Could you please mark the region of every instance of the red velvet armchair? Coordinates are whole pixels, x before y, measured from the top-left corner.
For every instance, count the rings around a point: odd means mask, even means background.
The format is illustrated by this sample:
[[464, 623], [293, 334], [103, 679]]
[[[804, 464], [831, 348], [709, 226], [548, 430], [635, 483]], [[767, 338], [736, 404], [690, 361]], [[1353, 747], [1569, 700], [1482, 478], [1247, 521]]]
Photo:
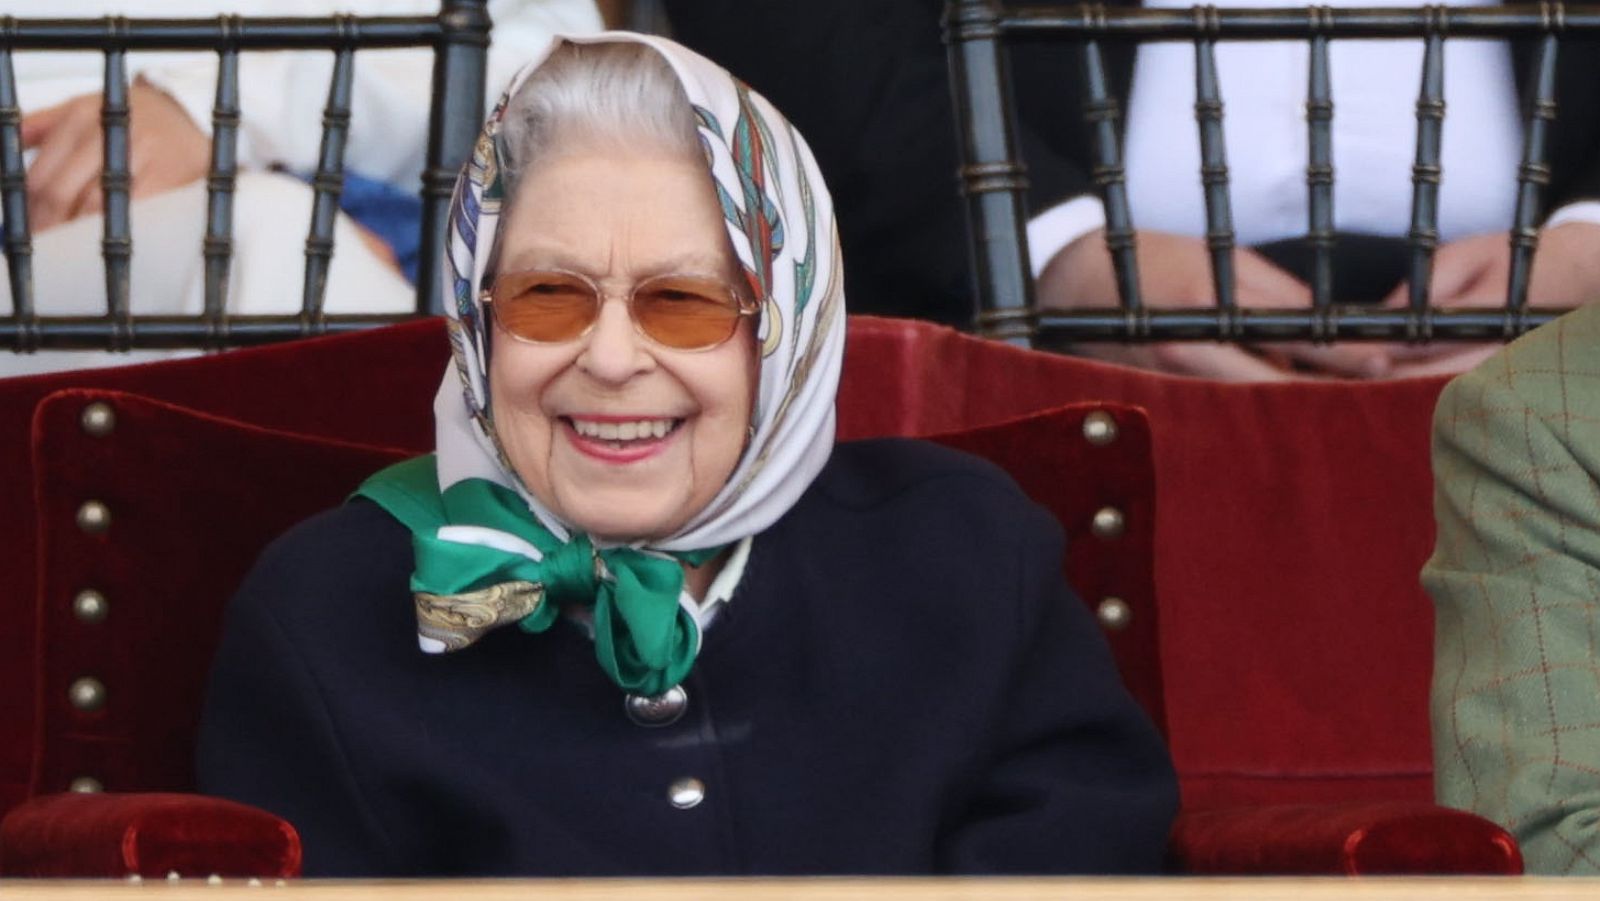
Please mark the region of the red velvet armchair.
[[[1516, 873], [1522, 866], [1514, 841], [1493, 823], [1432, 805], [1426, 707], [1432, 612], [1414, 577], [1432, 542], [1426, 424], [1440, 381], [1353, 385], [1237, 386], [1170, 378], [997, 345], [923, 323], [853, 319], [840, 406], [841, 438], [888, 434], [926, 435], [994, 458], [1062, 519], [1072, 542], [1067, 571], [1105, 626], [1129, 686], [1167, 731], [1183, 784], [1184, 808], [1172, 840], [1174, 866], [1195, 873]], [[295, 875], [300, 849], [292, 827], [265, 812], [193, 794], [188, 748], [225, 596], [266, 540], [305, 514], [336, 502], [373, 468], [431, 445], [430, 401], [448, 353], [437, 321], [368, 333], [159, 365], [0, 382], [0, 499], [0, 564], [12, 577], [0, 603], [0, 718], [19, 725], [0, 740], [0, 876]]]

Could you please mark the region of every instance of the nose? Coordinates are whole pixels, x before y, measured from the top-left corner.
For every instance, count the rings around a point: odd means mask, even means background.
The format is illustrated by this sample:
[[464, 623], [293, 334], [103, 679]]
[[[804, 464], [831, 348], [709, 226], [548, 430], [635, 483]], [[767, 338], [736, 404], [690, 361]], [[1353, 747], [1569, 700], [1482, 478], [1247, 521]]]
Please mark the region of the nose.
[[620, 384], [654, 367], [655, 362], [642, 338], [634, 328], [626, 298], [607, 291], [601, 303], [594, 327], [585, 340], [585, 344], [576, 361], [580, 369], [599, 381], [610, 384]]

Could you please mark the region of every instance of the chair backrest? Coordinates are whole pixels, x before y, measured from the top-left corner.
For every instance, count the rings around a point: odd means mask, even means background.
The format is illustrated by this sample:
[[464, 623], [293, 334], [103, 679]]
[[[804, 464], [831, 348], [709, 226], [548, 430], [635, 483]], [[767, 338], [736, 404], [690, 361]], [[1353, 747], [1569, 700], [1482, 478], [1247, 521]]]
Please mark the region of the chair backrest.
[[[214, 637], [203, 624], [156, 638], [163, 644], [135, 652], [119, 642], [121, 627], [137, 627], [141, 602], [118, 596], [124, 585], [145, 593], [143, 603], [169, 603], [161, 588], [172, 578], [191, 585], [196, 554], [168, 549], [160, 561], [135, 563], [108, 550], [139, 527], [140, 516], [166, 517], [154, 482], [149, 491], [120, 477], [122, 442], [166, 441], [157, 429], [128, 425], [115, 408], [85, 416], [92, 401], [85, 399], [52, 407], [86, 444], [63, 456], [56, 454], [40, 463], [93, 496], [60, 496], [53, 515], [45, 515], [35, 500], [42, 473], [35, 469], [34, 427], [44, 399], [58, 392], [89, 388], [153, 398], [194, 411], [179, 421], [211, 439], [229, 434], [206, 417], [242, 422], [275, 433], [289, 448], [305, 441], [415, 450], [432, 446], [431, 401], [449, 355], [441, 320], [431, 319], [385, 329], [151, 365], [75, 371], [0, 381], [0, 505], [0, 568], [12, 575], [0, 595], [0, 616], [10, 624], [0, 632], [0, 735], [0, 812], [39, 791], [60, 788], [39, 782], [49, 768], [35, 753], [43, 722], [60, 715], [65, 696], [47, 697], [37, 665], [43, 662], [40, 630], [46, 622], [62, 628], [65, 687], [83, 676], [97, 676], [105, 686], [107, 705], [98, 717], [110, 717], [129, 682], [101, 674], [109, 664], [138, 665], [152, 652], [193, 653], [202, 673]], [[249, 484], [251, 471], [234, 467], [231, 452], [196, 446], [213, 490], [230, 479]], [[90, 500], [102, 502], [111, 527], [102, 533], [80, 534], [77, 510]], [[43, 592], [39, 568], [47, 534], [63, 539], [48, 556], [62, 564], [52, 593]], [[243, 547], [236, 553], [210, 548], [198, 559], [245, 566], [255, 550]], [[271, 526], [272, 510], [254, 505], [218, 515], [223, 524], [238, 516]], [[337, 479], [320, 482], [332, 493], [300, 497], [325, 507], [337, 501], [343, 486]], [[106, 615], [97, 624], [92, 602], [80, 613], [80, 594], [98, 591]], [[74, 472], [72, 459], [82, 453], [98, 461]], [[151, 674], [182, 675], [175, 661]], [[86, 577], [116, 578], [116, 589], [92, 580]], [[104, 660], [79, 652], [110, 648]], [[174, 594], [170, 602], [195, 604], [196, 598]], [[79, 770], [66, 779], [106, 776]], [[192, 530], [193, 522], [179, 515], [177, 525]], [[215, 616], [216, 597], [203, 601]], [[39, 418], [40, 429], [50, 428], [51, 419]], [[159, 410], [142, 416], [154, 423]], [[128, 504], [142, 512], [130, 518]]]
[[[1167, 724], [1154, 569], [1156, 506], [1150, 423], [1140, 408], [1097, 400], [1085, 400], [1008, 419], [970, 422], [959, 428], [928, 434], [896, 430], [886, 434], [921, 436], [982, 457], [1002, 467], [1034, 501], [1053, 513], [1066, 534], [1065, 578], [1102, 627], [1126, 687], [1164, 734]], [[857, 408], [888, 402], [904, 410], [913, 402], [907, 381], [878, 383], [871, 376], [845, 384], [840, 401]], [[886, 347], [870, 340], [853, 344], [855, 357], [871, 357]]]
[[[1432, 610], [1415, 577], [1433, 542], [1427, 424], [1442, 379], [1380, 384], [1237, 385], [1163, 376], [1002, 345], [918, 322], [852, 318], [839, 406], [840, 439], [885, 435], [933, 436], [992, 456], [1060, 517], [1073, 543], [1068, 567], [1083, 597], [1102, 617], [1131, 688], [1164, 720], [1190, 807], [1252, 802], [1432, 798], [1427, 696], [1432, 654]], [[115, 789], [126, 773], [82, 768], [98, 758], [37, 759], [44, 727], [58, 746], [92, 752], [94, 730], [127, 727], [116, 746], [138, 761], [127, 740], [179, 741], [196, 680], [210, 654], [214, 616], [227, 591], [197, 595], [195, 560], [238, 573], [272, 530], [306, 508], [336, 503], [359, 471], [390, 455], [431, 447], [430, 402], [448, 354], [440, 323], [430, 322], [170, 363], [0, 381], [0, 511], [0, 568], [13, 575], [0, 599], [0, 752], [0, 809], [88, 775]], [[141, 679], [168, 678], [174, 710], [160, 729], [135, 726], [121, 711], [138, 694]], [[326, 462], [326, 471], [292, 491], [281, 478], [263, 496], [291, 505], [276, 509], [247, 497], [257, 483]], [[103, 502], [110, 529], [86, 534], [78, 520], [86, 501]], [[161, 559], [135, 563], [114, 547], [126, 536], [148, 542]], [[182, 779], [187, 756], [170, 754], [155, 776]], [[1095, 515], [1109, 505], [1122, 511], [1123, 538]], [[78, 711], [72, 699], [95, 705], [86, 675], [102, 682], [101, 709]], [[1137, 407], [1148, 415], [1155, 503]], [[1087, 426], [1095, 409], [1108, 413], [1118, 437], [1104, 443], [1105, 424]], [[140, 626], [139, 604], [175, 605]], [[108, 613], [100, 623], [85, 590], [99, 590]], [[89, 407], [98, 398], [112, 405], [111, 426]], [[188, 472], [165, 463], [184, 443]], [[226, 534], [243, 536], [221, 552], [210, 545]], [[93, 399], [75, 388], [122, 392]]]
[[[198, 714], [225, 601], [270, 539], [316, 511], [336, 505], [370, 473], [415, 453], [415, 449], [373, 447], [267, 429], [122, 392], [80, 389], [51, 393], [34, 413], [34, 468], [39, 536], [38, 576], [43, 640], [35, 652], [39, 716], [33, 793], [65, 790], [182, 791], [193, 787], [191, 759]], [[115, 427], [103, 435], [97, 424], [110, 419]]]
[[[20, 727], [0, 737], [0, 812], [31, 795], [61, 790], [180, 791], [192, 787], [190, 756], [204, 681], [216, 643], [221, 607], [264, 544], [295, 521], [340, 502], [363, 477], [388, 462], [431, 446], [431, 400], [447, 344], [435, 322], [180, 362], [0, 382], [0, 464], [27, 475], [6, 489], [0, 533], [19, 537], [0, 544], [0, 564], [33, 574], [0, 600], [0, 614], [16, 627], [0, 639], [0, 713]], [[1163, 687], [1152, 561], [1155, 522], [1149, 427], [1139, 409], [1090, 400], [1029, 411], [1024, 416], [953, 421], [933, 439], [992, 459], [1061, 520], [1070, 539], [1065, 573], [1104, 625], [1132, 693], [1161, 724]], [[886, 380], [880, 392], [878, 361], [867, 361], [843, 390], [842, 406], [859, 410], [878, 404], [911, 411], [934, 399], [903, 380]], [[897, 352], [895, 345], [852, 340], [852, 357]]]
[[[1432, 661], [1432, 608], [1416, 577], [1433, 544], [1429, 434], [1430, 414], [1444, 379], [1414, 379], [1375, 384], [1334, 383], [1242, 384], [1173, 377], [1012, 347], [920, 323], [860, 318], [853, 320], [840, 408], [840, 437], [936, 434], [1085, 400], [1135, 405], [1149, 414], [1156, 484], [1155, 575], [1165, 718], [1187, 805], [1194, 807], [1263, 801], [1430, 800], [1432, 765], [1427, 703]], [[1059, 448], [1034, 446], [1037, 467], [1055, 465]], [[1078, 478], [1069, 467], [1057, 467], [1059, 480]]]
[[[1152, 8], [1106, 3], [1023, 6], [1011, 0], [947, 0], [945, 22], [961, 149], [961, 180], [967, 198], [979, 332], [1021, 343], [1055, 347], [1085, 341], [1508, 340], [1566, 311], [1526, 306], [1545, 188], [1552, 180], [1551, 141], [1559, 110], [1555, 93], [1558, 55], [1564, 43], [1600, 37], [1600, 6], [1554, 2], [1514, 6], [1341, 8], [1324, 6], [1271, 8]], [[1329, 41], [1362, 38], [1417, 38], [1424, 46], [1416, 104], [1417, 124], [1409, 241], [1409, 303], [1404, 310], [1344, 306], [1334, 297], [1333, 132], [1335, 101], [1330, 92]], [[1232, 254], [1235, 242], [1216, 55], [1218, 41], [1306, 40], [1310, 62], [1306, 99], [1308, 226], [1313, 306], [1303, 310], [1242, 309], [1236, 303]], [[1443, 75], [1446, 37], [1521, 38], [1536, 41], [1524, 119], [1514, 221], [1509, 224], [1511, 263], [1504, 308], [1443, 310], [1429, 305], [1429, 285], [1439, 233], [1440, 141], [1445, 112]], [[1214, 310], [1147, 307], [1141, 297], [1122, 146], [1122, 110], [1104, 59], [1106, 46], [1191, 41], [1195, 49], [1196, 119], [1199, 135], [1206, 229], [1216, 301]], [[1105, 206], [1105, 242], [1113, 258], [1119, 304], [1116, 308], [1042, 311], [1035, 306], [1025, 235], [1027, 178], [1017, 134], [1015, 100], [1007, 57], [1011, 45], [1056, 41], [1082, 59], [1082, 112], [1092, 133], [1094, 179]], [[1580, 46], [1566, 53], [1593, 53]], [[1074, 99], [1063, 98], [1064, 115]]]
[[[471, 150], [481, 121], [490, 24], [484, 0], [442, 0], [437, 16], [285, 18], [138, 19], [119, 17], [77, 20], [5, 17], [0, 33], [0, 200], [5, 225], [3, 243], [13, 310], [0, 320], [0, 349], [24, 352], [39, 349], [223, 348], [354, 330], [400, 321], [414, 314], [324, 314], [323, 304], [344, 171], [344, 149], [351, 116], [352, 83], [357, 51], [365, 48], [430, 47], [435, 55], [426, 162], [421, 178], [422, 220], [415, 314], [438, 313], [443, 309], [441, 270], [448, 205], [457, 172]], [[239, 57], [243, 53], [289, 49], [329, 51], [335, 58], [323, 118], [319, 160], [311, 181], [315, 195], [308, 231], [301, 310], [280, 315], [230, 316], [225, 301], [233, 248], [233, 203], [239, 127]], [[213, 50], [219, 58], [204, 244], [205, 310], [194, 316], [133, 316], [130, 307], [129, 127], [127, 53], [164, 50]], [[35, 302], [14, 54], [55, 50], [99, 52], [106, 58], [102, 124], [106, 157], [101, 179], [105, 210], [102, 246], [107, 308], [101, 317], [42, 315]]]

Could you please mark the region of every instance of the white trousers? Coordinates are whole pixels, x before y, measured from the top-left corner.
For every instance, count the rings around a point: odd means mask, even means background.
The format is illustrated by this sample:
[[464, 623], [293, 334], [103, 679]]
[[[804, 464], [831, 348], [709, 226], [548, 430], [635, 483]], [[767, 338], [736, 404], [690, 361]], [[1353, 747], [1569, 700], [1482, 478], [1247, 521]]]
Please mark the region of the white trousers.
[[[301, 307], [305, 261], [304, 250], [315, 192], [303, 182], [279, 173], [251, 172], [238, 175], [233, 212], [234, 251], [229, 274], [227, 310], [238, 315], [294, 313]], [[130, 208], [132, 243], [129, 302], [133, 315], [198, 315], [204, 309], [204, 239], [207, 195], [203, 180], [133, 202]], [[102, 253], [103, 219], [97, 215], [78, 218], [33, 236], [33, 302], [38, 315], [102, 315], [107, 307]], [[326, 313], [404, 313], [414, 308], [415, 292], [398, 271], [367, 247], [354, 220], [340, 212], [334, 228], [334, 247], [323, 305]], [[110, 366], [190, 355], [194, 351], [44, 351], [24, 355], [0, 350], [0, 377], [80, 368]], [[0, 256], [0, 293], [7, 315], [13, 311], [5, 261]]]

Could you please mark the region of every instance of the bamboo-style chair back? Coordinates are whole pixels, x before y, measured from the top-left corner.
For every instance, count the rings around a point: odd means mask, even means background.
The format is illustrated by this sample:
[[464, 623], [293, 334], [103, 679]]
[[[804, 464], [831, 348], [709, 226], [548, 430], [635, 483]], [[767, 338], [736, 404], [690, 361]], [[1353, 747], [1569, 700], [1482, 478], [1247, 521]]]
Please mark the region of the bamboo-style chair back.
[[[437, 16], [289, 18], [224, 16], [204, 19], [104, 18], [78, 20], [0, 17], [0, 207], [5, 221], [3, 249], [9, 268], [10, 316], [0, 315], [0, 349], [21, 352], [44, 350], [218, 349], [349, 331], [440, 312], [443, 308], [441, 270], [448, 206], [457, 171], [470, 152], [482, 119], [489, 23], [485, 0], [442, 0]], [[435, 50], [426, 167], [420, 175], [422, 204], [421, 249], [414, 314], [326, 314], [323, 306], [344, 168], [355, 58], [358, 50], [420, 46]], [[227, 305], [228, 272], [233, 258], [233, 195], [240, 110], [238, 83], [240, 53], [277, 50], [326, 50], [335, 59], [323, 114], [319, 160], [311, 182], [315, 197], [307, 232], [301, 309], [279, 315], [231, 315]], [[204, 242], [204, 309], [196, 316], [134, 316], [129, 303], [130, 271], [128, 53], [167, 50], [214, 50], [220, 66], [211, 123], [213, 136]], [[56, 316], [41, 312], [35, 298], [14, 54], [49, 50], [98, 52], [105, 56], [102, 125], [104, 135], [102, 255], [107, 302], [103, 316]]]
[[[1570, 42], [1600, 37], [1600, 5], [1551, 2], [1469, 7], [1361, 8], [1340, 7], [1155, 9], [1086, 3], [1018, 8], [1001, 0], [949, 0], [945, 26], [961, 149], [961, 183], [966, 196], [973, 256], [978, 332], [1013, 342], [1051, 347], [1083, 342], [1345, 340], [1457, 341], [1508, 340], [1566, 311], [1528, 306], [1528, 288], [1551, 171], [1551, 129], [1558, 116], [1593, 116], [1595, 111], [1558, 108], [1555, 92], [1558, 54], [1592, 52]], [[1333, 160], [1329, 44], [1336, 39], [1413, 38], [1423, 41], [1409, 232], [1409, 301], [1404, 310], [1337, 303], [1334, 293]], [[1304, 171], [1309, 213], [1305, 238], [1312, 251], [1310, 309], [1247, 310], [1236, 303], [1232, 253], [1235, 241], [1223, 131], [1224, 113], [1214, 54], [1219, 41], [1306, 40], [1310, 56], [1305, 113], [1309, 152]], [[1448, 38], [1496, 38], [1534, 41], [1533, 68], [1522, 115], [1523, 132], [1514, 220], [1507, 231], [1512, 255], [1505, 305], [1498, 309], [1438, 309], [1428, 303], [1432, 263], [1439, 240], [1440, 144], [1445, 111], [1443, 74]], [[1195, 122], [1199, 135], [1206, 232], [1216, 302], [1211, 308], [1163, 309], [1145, 304], [1139, 288], [1136, 242], [1122, 153], [1122, 112], [1104, 61], [1107, 44], [1188, 41], [1195, 47]], [[1114, 263], [1117, 305], [1097, 309], [1041, 310], [1035, 306], [1025, 235], [1027, 180], [1018, 144], [1007, 54], [1009, 46], [1025, 42], [1053, 42], [1080, 53], [1083, 79], [1082, 113], [1093, 134], [1093, 173], [1106, 215], [1105, 239]], [[1063, 98], [1063, 115], [1070, 115], [1071, 99]]]

